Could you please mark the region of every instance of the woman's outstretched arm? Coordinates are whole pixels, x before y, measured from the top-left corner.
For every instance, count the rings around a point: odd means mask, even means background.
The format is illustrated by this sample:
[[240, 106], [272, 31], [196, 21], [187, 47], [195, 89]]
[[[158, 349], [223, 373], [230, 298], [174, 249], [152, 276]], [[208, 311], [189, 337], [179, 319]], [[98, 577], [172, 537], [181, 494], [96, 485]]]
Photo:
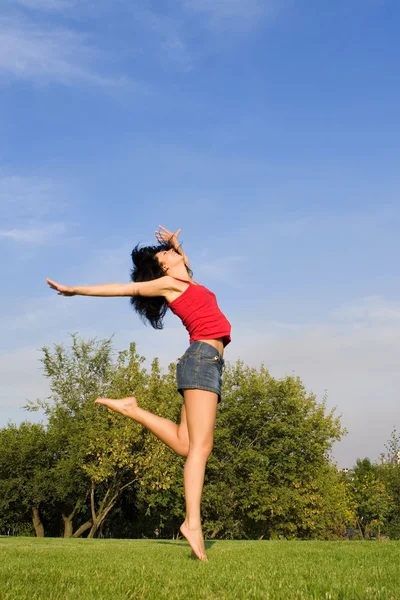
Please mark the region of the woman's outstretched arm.
[[67, 286], [60, 284], [46, 278], [48, 285], [59, 293], [59, 295], [70, 296], [78, 295], [104, 297], [131, 296], [139, 295], [151, 297], [160, 296], [164, 296], [167, 292], [175, 287], [173, 278], [166, 276], [147, 282], [143, 282], [123, 284], [117, 283], [106, 284], [90, 286]]

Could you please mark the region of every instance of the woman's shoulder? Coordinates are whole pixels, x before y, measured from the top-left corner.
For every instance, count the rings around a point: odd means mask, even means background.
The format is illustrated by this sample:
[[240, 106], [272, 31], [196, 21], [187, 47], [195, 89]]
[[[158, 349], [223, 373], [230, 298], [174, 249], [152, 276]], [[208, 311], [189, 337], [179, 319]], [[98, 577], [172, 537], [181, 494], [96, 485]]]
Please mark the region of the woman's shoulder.
[[162, 278], [164, 281], [165, 288], [171, 291], [183, 292], [189, 286], [194, 284], [194, 282], [188, 279], [186, 280], [177, 278], [167, 275]]

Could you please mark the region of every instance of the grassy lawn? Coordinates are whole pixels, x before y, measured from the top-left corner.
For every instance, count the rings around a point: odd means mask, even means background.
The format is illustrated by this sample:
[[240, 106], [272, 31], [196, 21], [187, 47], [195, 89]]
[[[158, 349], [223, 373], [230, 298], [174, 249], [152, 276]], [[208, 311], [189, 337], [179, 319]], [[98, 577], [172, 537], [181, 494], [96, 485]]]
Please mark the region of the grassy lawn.
[[17, 538], [0, 538], [0, 600], [137, 600], [141, 599], [158, 600], [224, 600], [237, 599], [300, 600], [304, 599], [345, 600], [359, 599], [400, 600], [400, 542], [313, 542], [225, 541], [207, 542], [208, 563], [202, 563], [194, 558], [188, 545], [182, 541], [152, 540], [78, 540]]

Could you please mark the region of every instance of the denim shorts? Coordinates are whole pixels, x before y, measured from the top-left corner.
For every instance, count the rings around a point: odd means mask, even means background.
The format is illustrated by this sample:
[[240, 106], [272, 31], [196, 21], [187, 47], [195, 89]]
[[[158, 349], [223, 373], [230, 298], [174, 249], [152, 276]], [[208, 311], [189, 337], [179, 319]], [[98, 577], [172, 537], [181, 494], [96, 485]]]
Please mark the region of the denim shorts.
[[222, 372], [225, 364], [224, 360], [216, 348], [205, 342], [196, 341], [191, 344], [182, 357], [178, 359], [176, 371], [177, 385], [178, 391], [183, 396], [184, 389], [197, 389], [215, 392], [218, 396], [218, 404], [221, 400]]

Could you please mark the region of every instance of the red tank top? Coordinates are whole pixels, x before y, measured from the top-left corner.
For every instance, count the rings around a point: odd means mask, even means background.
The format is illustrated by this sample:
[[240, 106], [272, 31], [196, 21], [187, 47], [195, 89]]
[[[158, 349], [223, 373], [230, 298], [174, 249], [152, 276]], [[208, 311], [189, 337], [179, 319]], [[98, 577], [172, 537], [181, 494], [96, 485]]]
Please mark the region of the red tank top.
[[197, 340], [222, 338], [224, 347], [231, 341], [231, 325], [219, 308], [215, 294], [202, 285], [194, 284], [186, 280], [174, 278], [189, 284], [188, 288], [177, 298], [168, 305], [172, 312], [181, 319], [189, 334], [191, 343]]

